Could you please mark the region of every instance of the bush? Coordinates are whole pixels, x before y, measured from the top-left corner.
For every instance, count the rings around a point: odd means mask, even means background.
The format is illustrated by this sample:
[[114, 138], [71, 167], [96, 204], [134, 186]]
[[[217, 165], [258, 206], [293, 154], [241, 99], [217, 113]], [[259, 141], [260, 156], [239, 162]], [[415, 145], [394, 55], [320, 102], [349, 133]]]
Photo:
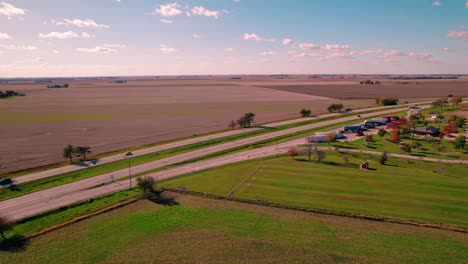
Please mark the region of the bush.
[[377, 99], [376, 100], [376, 104], [382, 106], [398, 105], [399, 100], [394, 98], [379, 98]]
[[155, 184], [156, 185], [154, 178], [150, 177], [140, 177], [138, 178], [137, 179], [137, 186], [140, 190], [142, 194], [143, 195], [145, 196], [156, 192]]
[[387, 132], [384, 128], [380, 128], [378, 131], [378, 135], [381, 137], [384, 137], [385, 136]]
[[459, 135], [456, 139], [452, 141], [453, 146], [454, 144], [455, 149], [460, 150], [464, 150], [466, 146], [466, 137], [463, 135]]
[[301, 116], [304, 117], [309, 117], [311, 114], [311, 110], [303, 108], [300, 112]]
[[336, 142], [337, 137], [336, 134], [332, 133], [328, 134], [327, 134], [325, 138], [326, 142], [329, 143]]
[[400, 143], [400, 149], [403, 150], [403, 151], [408, 153], [411, 152], [411, 147], [410, 145], [406, 143], [402, 143], [401, 145]]

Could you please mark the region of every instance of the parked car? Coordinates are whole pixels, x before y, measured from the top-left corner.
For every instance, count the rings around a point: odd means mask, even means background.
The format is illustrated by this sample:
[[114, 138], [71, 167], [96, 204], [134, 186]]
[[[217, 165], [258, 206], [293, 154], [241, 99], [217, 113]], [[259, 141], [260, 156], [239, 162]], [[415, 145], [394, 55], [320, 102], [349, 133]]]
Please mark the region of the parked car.
[[127, 152], [123, 155], [128, 156], [133, 156], [134, 154], [133, 153], [129, 151], [130, 152]]

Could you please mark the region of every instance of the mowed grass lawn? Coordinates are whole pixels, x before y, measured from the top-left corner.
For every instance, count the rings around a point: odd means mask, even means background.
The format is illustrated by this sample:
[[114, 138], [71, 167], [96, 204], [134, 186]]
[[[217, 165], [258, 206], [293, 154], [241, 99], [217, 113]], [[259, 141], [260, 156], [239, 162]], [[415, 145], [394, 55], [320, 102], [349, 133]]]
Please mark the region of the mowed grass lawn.
[[[380, 165], [377, 160], [380, 157], [360, 154], [349, 154], [349, 163], [345, 163], [337, 152], [328, 152], [324, 163], [310, 162], [301, 156], [296, 160], [286, 157], [260, 159], [217, 168], [170, 180], [161, 184], [171, 187], [182, 185], [191, 190], [226, 195], [258, 166], [259, 170], [234, 193], [234, 197], [265, 200], [279, 203], [368, 214], [379, 216], [395, 217], [426, 222], [448, 224], [468, 227], [468, 165], [448, 164], [389, 158], [387, 165]], [[364, 171], [359, 169], [359, 164], [368, 161], [372, 170]]]
[[330, 216], [223, 201], [211, 200], [190, 196], [177, 196], [178, 206], [164, 206], [144, 200], [93, 218], [82, 221], [30, 240], [26, 246], [18, 252], [0, 251], [0, 263], [217, 263], [344, 263], [466, 263], [468, 257], [466, 234], [418, 227]]

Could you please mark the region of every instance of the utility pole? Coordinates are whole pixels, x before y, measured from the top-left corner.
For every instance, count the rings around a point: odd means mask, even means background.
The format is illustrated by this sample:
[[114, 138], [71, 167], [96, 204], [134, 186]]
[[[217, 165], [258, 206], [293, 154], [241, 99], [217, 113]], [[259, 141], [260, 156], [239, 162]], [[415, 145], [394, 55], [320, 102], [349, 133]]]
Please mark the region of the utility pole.
[[132, 182], [131, 167], [130, 158], [131, 160], [130, 156], [128, 159], [128, 163], [129, 177], [129, 189], [133, 188], [132, 187]]

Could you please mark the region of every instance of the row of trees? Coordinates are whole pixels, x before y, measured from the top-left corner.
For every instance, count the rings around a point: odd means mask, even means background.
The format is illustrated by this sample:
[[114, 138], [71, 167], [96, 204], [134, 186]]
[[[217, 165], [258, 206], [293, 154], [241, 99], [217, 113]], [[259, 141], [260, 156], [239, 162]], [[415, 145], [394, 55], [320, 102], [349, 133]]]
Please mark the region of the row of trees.
[[52, 85], [48, 85], [47, 88], [69, 88], [69, 84], [67, 83], [66, 83], [62, 85], [56, 84]]
[[4, 92], [0, 91], [0, 98], [5, 98], [19, 95], [19, 93], [12, 90], [8, 90]]
[[86, 159], [86, 155], [90, 154], [92, 153], [91, 148], [90, 146], [80, 146], [74, 147], [73, 145], [69, 144], [63, 150], [63, 157], [69, 159], [70, 163], [74, 162], [73, 161], [73, 157], [75, 156], [78, 157], [82, 157], [85, 161]]

